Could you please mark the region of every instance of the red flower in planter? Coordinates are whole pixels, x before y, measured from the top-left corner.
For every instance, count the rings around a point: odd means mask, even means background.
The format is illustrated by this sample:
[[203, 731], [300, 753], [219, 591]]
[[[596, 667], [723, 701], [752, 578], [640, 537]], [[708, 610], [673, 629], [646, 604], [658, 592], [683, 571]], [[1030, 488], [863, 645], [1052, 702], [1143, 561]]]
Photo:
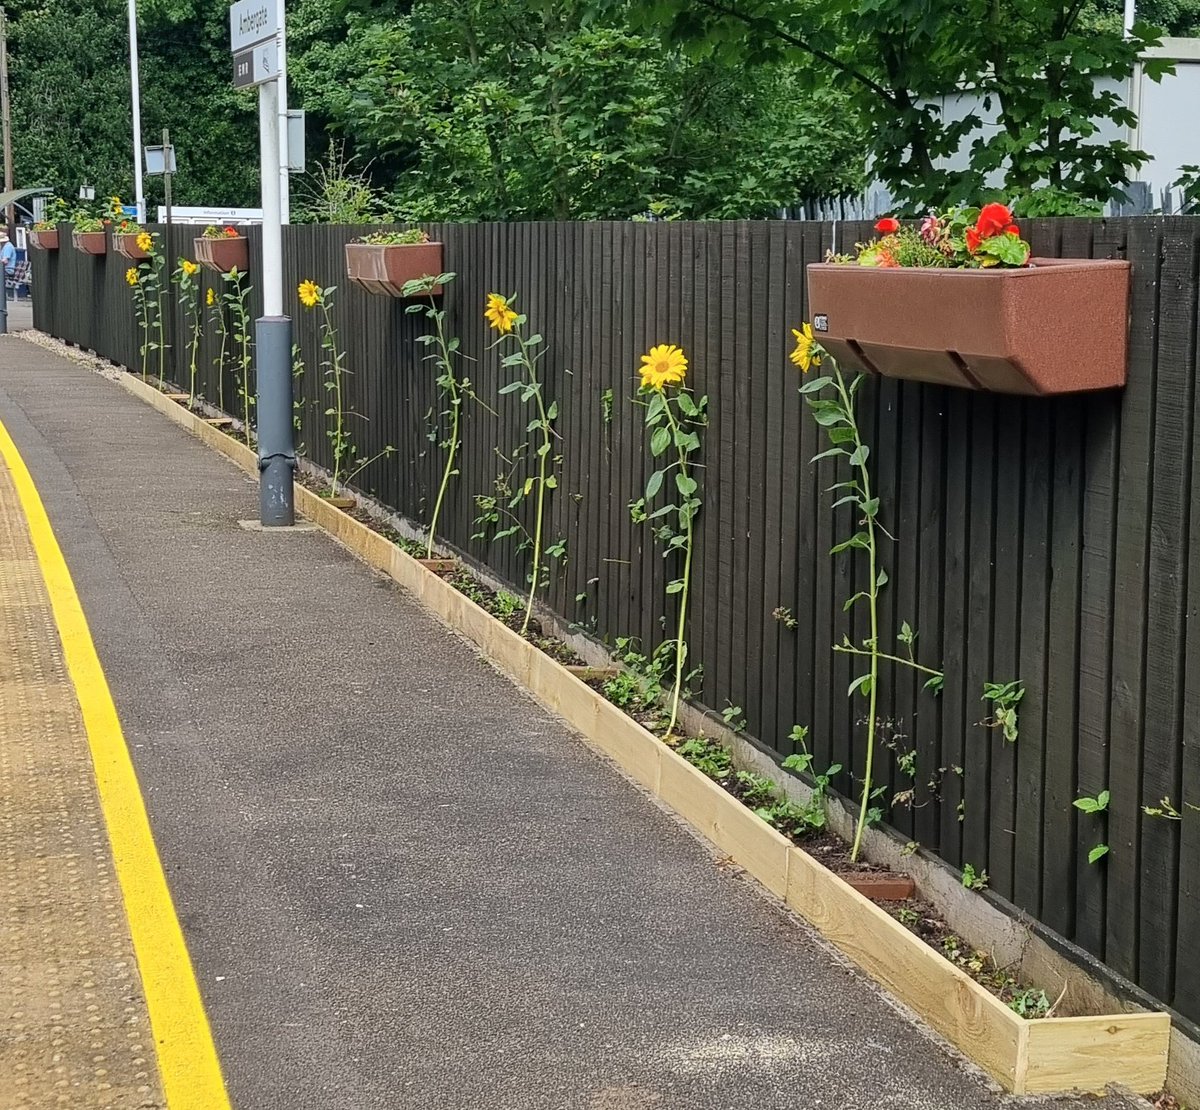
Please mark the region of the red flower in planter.
[[226, 237], [237, 237], [238, 233], [236, 229], [231, 226], [226, 226], [224, 229], [224, 233]]
[[881, 234], [893, 234], [899, 231], [901, 226], [899, 221], [891, 216], [879, 219], [874, 226], [876, 231]]
[[1010, 224], [1005, 230], [1005, 234], [1012, 236], [1019, 236], [1020, 232], [1016, 224]]
[[983, 240], [994, 235], [1006, 232], [1012, 224], [1012, 215], [1007, 206], [999, 203], [989, 203], [982, 208], [976, 223], [976, 228]]
[[984, 237], [980, 232], [977, 227], [966, 228], [965, 235], [967, 250], [972, 254], [976, 253]]

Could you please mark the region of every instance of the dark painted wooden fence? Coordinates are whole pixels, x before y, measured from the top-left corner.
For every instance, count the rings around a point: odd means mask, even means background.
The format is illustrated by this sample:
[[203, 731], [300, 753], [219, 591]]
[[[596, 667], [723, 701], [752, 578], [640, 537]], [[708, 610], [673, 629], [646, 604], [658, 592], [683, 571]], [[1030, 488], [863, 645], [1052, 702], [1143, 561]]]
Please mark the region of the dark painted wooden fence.
[[[1200, 737], [1200, 511], [1195, 507], [1198, 219], [1036, 221], [1025, 228], [1039, 254], [1128, 258], [1134, 263], [1130, 379], [1125, 391], [1056, 399], [1023, 399], [883, 381], [866, 386], [862, 405], [889, 543], [883, 625], [889, 639], [906, 619], [919, 631], [919, 655], [945, 664], [945, 691], [935, 699], [911, 673], [887, 674], [882, 687], [891, 792], [915, 791], [911, 805], [891, 805], [889, 822], [952, 863], [988, 871], [992, 888], [1195, 1020], [1200, 1013], [1200, 811]], [[691, 651], [703, 669], [702, 700], [710, 707], [743, 706], [752, 736], [784, 754], [793, 723], [809, 724], [819, 761], [862, 767], [862, 709], [844, 696], [855, 670], [829, 648], [852, 630], [841, 606], [862, 582], [863, 566], [850, 555], [830, 559], [831, 541], [847, 533], [846, 510], [831, 511], [832, 464], [808, 462], [824, 446], [798, 395], [789, 328], [805, 319], [804, 265], [865, 235], [865, 226], [798, 223], [432, 225], [446, 245], [445, 267], [459, 275], [445, 296], [450, 332], [460, 336], [475, 391], [499, 414], [469, 403], [462, 466], [441, 528], [446, 538], [518, 584], [528, 569], [509, 547], [472, 542], [475, 495], [489, 493], [529, 420], [516, 399], [496, 393], [506, 379], [481, 314], [487, 291], [515, 292], [532, 328], [547, 336], [547, 394], [558, 401], [562, 481], [553, 498], [551, 536], [567, 538], [570, 562], [546, 595], [555, 610], [605, 639], [631, 635], [657, 645], [670, 610], [663, 557], [626, 510], [646, 475], [644, 430], [634, 402], [638, 356], [655, 342], [681, 342], [691, 359], [690, 382], [711, 397]], [[295, 299], [301, 278], [336, 287], [334, 312], [353, 377], [354, 432], [364, 455], [394, 444], [397, 454], [368, 468], [359, 484], [419, 522], [429, 512], [440, 462], [428, 432], [438, 405], [433, 372], [415, 339], [428, 325], [392, 300], [365, 295], [345, 281], [341, 250], [354, 229], [304, 226], [285, 233], [288, 297], [304, 359], [302, 441], [313, 459], [328, 462], [317, 319]], [[133, 367], [140, 363], [124, 259], [91, 259], [68, 249], [34, 256], [35, 319], [40, 328]], [[1024, 681], [1017, 743], [983, 726], [985, 680]], [[217, 342], [209, 319], [199, 364], [202, 393], [215, 401]], [[1081, 815], [1071, 801], [1109, 788], [1113, 798], [1106, 816]], [[176, 382], [187, 380], [185, 345], [177, 318], [170, 360]], [[1164, 795], [1183, 811], [1179, 822], [1143, 814]], [[234, 410], [235, 376], [227, 369], [219, 391]], [[914, 751], [915, 779], [898, 768], [895, 756]], [[169, 256], [194, 252], [176, 228]], [[1087, 852], [1103, 841], [1112, 851], [1092, 866]], [[772, 615], [782, 608], [795, 615], [795, 629]]]

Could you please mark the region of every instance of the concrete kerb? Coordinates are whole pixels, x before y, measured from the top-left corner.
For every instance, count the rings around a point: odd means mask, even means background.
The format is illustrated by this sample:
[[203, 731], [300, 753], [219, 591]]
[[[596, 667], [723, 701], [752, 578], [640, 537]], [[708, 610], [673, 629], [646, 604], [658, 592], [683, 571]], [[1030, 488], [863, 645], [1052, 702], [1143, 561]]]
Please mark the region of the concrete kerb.
[[[296, 508], [369, 565], [391, 576], [444, 622], [476, 645], [489, 659], [613, 759], [626, 772], [815, 927], [822, 935], [1009, 1090], [1019, 1094], [1079, 1090], [1102, 1092], [1111, 1083], [1145, 1093], [1159, 1089], [1166, 1080], [1170, 1017], [1162, 1013], [1113, 1014], [1097, 1017], [1043, 1019], [1037, 1037], [1031, 1038], [1028, 1024], [874, 905], [764, 822], [569, 671], [503, 624], [386, 538], [303, 487], [296, 488]], [[123, 386], [253, 475], [258, 469], [256, 453], [130, 374], [118, 378]]]

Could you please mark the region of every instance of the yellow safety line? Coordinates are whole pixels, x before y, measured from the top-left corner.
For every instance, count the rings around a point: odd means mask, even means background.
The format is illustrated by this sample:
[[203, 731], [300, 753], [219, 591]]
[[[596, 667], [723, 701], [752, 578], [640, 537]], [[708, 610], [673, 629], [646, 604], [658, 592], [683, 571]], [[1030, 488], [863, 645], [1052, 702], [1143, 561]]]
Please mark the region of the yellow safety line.
[[150, 827], [145, 806], [116, 711], [73, 581], [32, 477], [4, 425], [0, 421], [0, 455], [10, 472], [29, 528], [62, 643], [67, 670], [74, 685], [88, 739], [99, 794], [147, 1004], [165, 1096], [170, 1110], [227, 1110], [230, 1106], [205, 1010]]

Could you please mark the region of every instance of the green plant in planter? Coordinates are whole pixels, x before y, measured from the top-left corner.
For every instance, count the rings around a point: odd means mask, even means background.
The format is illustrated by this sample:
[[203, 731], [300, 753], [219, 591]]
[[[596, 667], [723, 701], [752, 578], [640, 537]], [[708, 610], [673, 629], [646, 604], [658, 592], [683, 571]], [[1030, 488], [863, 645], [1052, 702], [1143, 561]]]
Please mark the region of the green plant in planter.
[[[404, 230], [392, 231], [383, 230], [370, 233], [360, 237], [356, 241], [364, 244], [388, 246], [403, 245], [417, 245], [429, 242], [429, 235], [418, 227]], [[405, 296], [410, 296], [406, 291]], [[419, 293], [410, 295], [422, 295]]]
[[144, 381], [147, 377], [149, 342], [149, 310], [140, 268], [136, 266], [131, 266], [126, 269], [125, 278], [127, 284], [131, 287], [136, 318], [141, 336], [139, 349], [141, 360], [141, 375]]
[[157, 249], [157, 238], [144, 230], [138, 236], [138, 246], [148, 253], [148, 258], [137, 265], [126, 268], [125, 279], [132, 291], [136, 316], [142, 339], [139, 349], [141, 357], [141, 375], [144, 381], [148, 379], [149, 355], [151, 351], [158, 351], [158, 375], [161, 382], [164, 378], [166, 345], [164, 325], [164, 292], [162, 278], [166, 260]]
[[242, 401], [243, 434], [246, 445], [250, 446], [252, 442], [251, 427], [251, 412], [255, 399], [250, 387], [250, 373], [253, 361], [251, 349], [252, 333], [250, 316], [247, 299], [251, 289], [244, 284], [244, 276], [235, 268], [228, 273], [221, 275], [227, 287], [221, 298], [228, 310], [233, 324], [232, 339], [235, 345], [239, 388], [239, 395]]
[[61, 198], [56, 196], [46, 201], [43, 210], [43, 218], [33, 224], [32, 231], [39, 232], [56, 230], [59, 223], [70, 219], [68, 203]]
[[[520, 401], [535, 408], [527, 429], [535, 442], [527, 440], [514, 451], [509, 474], [498, 477], [495, 494], [475, 497], [480, 514], [475, 521], [479, 529], [472, 538], [484, 538], [498, 523], [505, 526], [493, 532], [492, 541], [514, 536], [518, 537], [517, 551], [530, 549], [531, 557], [525, 612], [520, 631], [523, 636], [527, 632], [537, 591], [549, 576], [549, 567], [542, 562], [546, 556], [563, 561], [566, 553], [565, 539], [546, 544], [545, 523], [548, 495], [559, 485], [554, 470], [562, 458], [554, 453], [554, 422], [558, 414], [557, 400], [547, 403], [538, 368], [546, 352], [541, 334], [525, 335], [526, 316], [514, 308], [516, 297], [492, 293], [488, 295], [484, 315], [490, 327], [499, 334], [494, 347], [507, 343], [516, 348], [502, 358], [501, 367], [519, 370], [520, 376], [499, 389], [501, 395], [518, 393]], [[515, 512], [519, 505], [528, 497], [535, 499], [532, 532]], [[532, 455], [532, 472], [514, 487], [511, 483], [515, 471]]]
[[331, 496], [337, 496], [367, 467], [379, 459], [393, 453], [395, 449], [391, 444], [369, 458], [360, 459], [349, 426], [349, 417], [367, 418], [347, 408], [347, 377], [350, 373], [345, 364], [345, 352], [341, 350], [333, 315], [335, 287], [322, 288], [311, 280], [305, 280], [298, 288], [299, 299], [306, 310], [319, 309], [321, 313], [320, 332], [324, 386], [328, 396], [328, 404], [323, 414], [327, 417], [326, 437], [330, 444], [333, 461], [331, 480]]
[[[142, 355], [142, 378], [147, 380], [147, 352], [152, 351], [157, 352], [158, 376], [160, 383], [165, 380], [165, 358], [168, 347], [165, 334], [165, 291], [163, 277], [166, 260], [159, 248], [158, 235], [143, 230], [137, 234], [137, 246], [149, 256], [137, 265], [138, 281], [135, 288], [140, 299], [140, 319], [143, 334]], [[114, 204], [119, 205], [119, 198], [113, 198]], [[128, 270], [125, 279], [129, 280]]]
[[84, 207], [80, 207], [74, 210], [70, 218], [73, 231], [81, 234], [101, 232], [105, 230], [105, 219]]
[[[684, 351], [676, 345], [660, 344], [641, 357], [639, 398], [645, 407], [645, 425], [650, 432], [649, 453], [656, 468], [648, 477], [643, 496], [629, 505], [633, 523], [661, 521], [653, 533], [664, 548], [664, 558], [676, 554], [683, 558], [679, 576], [667, 583], [667, 595], [678, 595], [676, 633], [671, 646], [674, 676], [670, 693], [670, 716], [665, 739], [670, 742], [677, 723], [687, 656], [686, 635], [690, 589], [695, 543], [695, 523], [702, 506], [693, 457], [700, 452], [700, 431], [707, 426], [707, 396], [696, 398], [684, 383], [688, 363]], [[650, 508], [665, 488], [673, 489], [665, 504]], [[666, 486], [668, 475], [672, 478], [671, 487]]]
[[914, 651], [917, 633], [904, 621], [896, 639], [907, 648], [906, 656], [882, 650], [878, 599], [889, 578], [879, 551], [879, 534], [885, 530], [879, 522], [880, 500], [872, 491], [869, 447], [863, 441], [857, 418], [855, 399], [864, 379], [858, 374], [848, 381], [833, 358], [818, 345], [807, 322], [801, 330], [792, 330], [797, 343], [790, 360], [804, 372], [826, 363], [832, 373], [809, 380], [800, 388], [817, 424], [826, 430], [831, 446], [814, 457], [813, 462], [828, 458], [846, 462], [851, 475], [830, 487], [839, 495], [832, 508], [848, 505], [854, 509], [854, 533], [834, 545], [831, 556], [862, 550], [867, 555], [867, 580], [845, 603], [842, 610], [847, 613], [860, 603], [868, 606], [868, 636], [858, 644], [846, 636], [833, 650], [867, 659], [867, 670], [849, 683], [848, 697], [865, 697], [867, 740], [859, 809], [851, 855], [857, 861], [864, 829], [882, 816], [870, 803], [880, 792], [874, 787], [874, 762], [879, 721], [877, 712], [879, 671], [882, 660], [911, 668], [926, 676], [925, 687], [936, 694], [943, 688], [944, 672], [917, 662]]
[[[477, 400], [468, 377], [457, 377], [454, 360], [461, 355], [459, 337], [447, 337], [445, 329], [446, 312], [439, 307], [433, 293], [435, 286], [447, 287], [454, 279], [456, 274], [444, 273], [407, 282], [402, 289], [405, 297], [426, 297], [429, 305], [413, 304], [405, 308], [408, 313], [423, 312], [434, 325], [434, 333], [419, 336], [417, 341], [433, 349], [424, 359], [433, 361], [437, 371], [436, 382], [445, 406], [440, 415], [448, 424], [446, 434], [440, 438], [440, 429], [436, 424], [430, 436], [445, 453], [442, 475], [430, 520], [426, 548], [426, 558], [433, 558], [438, 523], [451, 478], [458, 475], [457, 459], [462, 437], [462, 404], [465, 396]], [[377, 242], [375, 237], [366, 237], [363, 241]], [[397, 234], [411, 236], [412, 232], [406, 232]]]
[[217, 406], [222, 412], [226, 411], [224, 395], [224, 380], [229, 333], [223, 300], [210, 285], [206, 290], [205, 302], [220, 339], [219, 349], [214, 361], [217, 373]]
[[188, 350], [189, 356], [189, 408], [194, 407], [196, 396], [197, 359], [203, 320], [203, 313], [200, 303], [200, 282], [196, 279], [200, 269], [198, 264], [181, 256], [172, 277], [178, 288], [180, 301], [184, 310], [185, 323], [189, 338]]

